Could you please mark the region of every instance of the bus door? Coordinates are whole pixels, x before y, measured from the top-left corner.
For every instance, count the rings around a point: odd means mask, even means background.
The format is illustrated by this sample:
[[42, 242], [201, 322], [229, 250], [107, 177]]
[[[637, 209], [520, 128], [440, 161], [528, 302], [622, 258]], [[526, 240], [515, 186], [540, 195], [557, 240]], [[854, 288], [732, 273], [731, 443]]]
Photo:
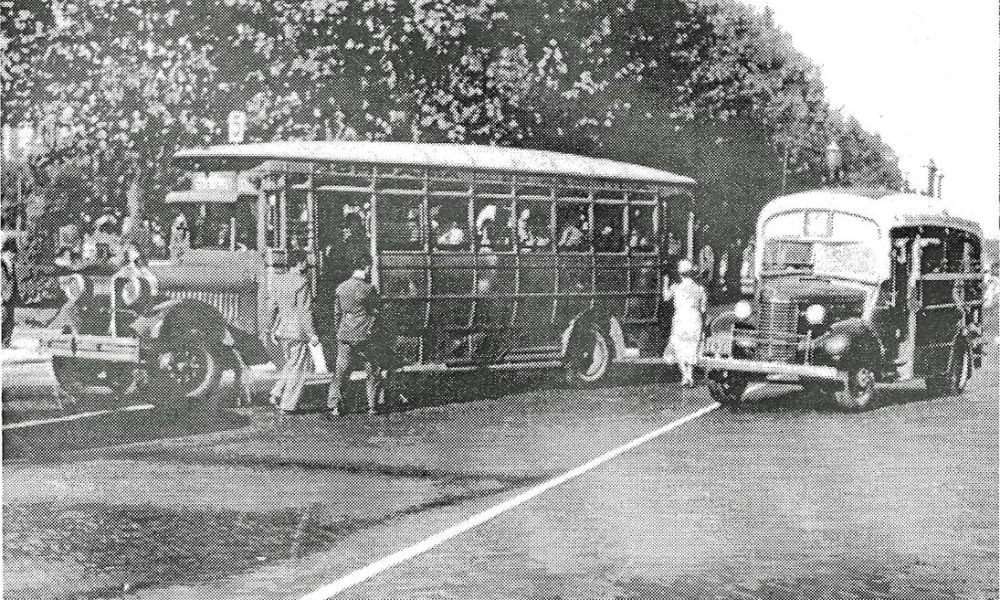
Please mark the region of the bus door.
[[960, 313], [956, 296], [953, 292], [954, 281], [947, 272], [944, 232], [930, 231], [923, 234], [935, 237], [918, 237], [914, 240], [913, 263], [911, 270], [910, 289], [911, 322], [914, 347], [913, 375], [917, 377], [940, 373], [947, 369], [951, 346], [958, 328]]
[[335, 339], [334, 308], [336, 287], [353, 273], [353, 264], [359, 255], [366, 256], [370, 253], [369, 216], [370, 194], [358, 193], [327, 189], [317, 185], [314, 190], [315, 231], [314, 278], [315, 292], [314, 319], [319, 337], [324, 344], [333, 343]]

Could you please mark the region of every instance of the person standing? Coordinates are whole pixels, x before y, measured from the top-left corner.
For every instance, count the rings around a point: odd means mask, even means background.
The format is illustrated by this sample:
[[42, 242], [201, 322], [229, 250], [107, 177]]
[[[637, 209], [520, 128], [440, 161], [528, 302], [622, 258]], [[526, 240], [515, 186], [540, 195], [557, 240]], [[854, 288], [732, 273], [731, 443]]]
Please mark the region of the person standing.
[[366, 390], [369, 415], [374, 413], [381, 391], [382, 383], [378, 347], [375, 341], [377, 314], [380, 300], [378, 290], [368, 280], [370, 265], [366, 255], [356, 253], [353, 259], [354, 271], [350, 277], [337, 286], [335, 296], [335, 322], [337, 326], [337, 354], [333, 379], [329, 388], [327, 418], [338, 415], [343, 398], [343, 390], [353, 366], [359, 361], [363, 362], [366, 372]]
[[15, 238], [4, 239], [0, 256], [0, 262], [2, 262], [2, 302], [3, 310], [1, 328], [2, 326], [2, 347], [6, 348], [10, 346], [14, 326], [15, 308], [21, 301], [18, 277], [15, 263], [17, 252], [17, 244]]
[[698, 358], [702, 341], [704, 315], [707, 309], [707, 297], [704, 288], [691, 278], [694, 267], [690, 261], [684, 259], [678, 263], [678, 274], [681, 280], [676, 284], [664, 286], [663, 301], [673, 303], [674, 309], [668, 352], [672, 351], [682, 374], [682, 385], [686, 387], [694, 387], [693, 370]]
[[186, 217], [183, 212], [178, 211], [171, 225], [169, 247], [169, 255], [170, 259], [175, 261], [180, 259], [185, 252], [190, 249], [191, 245], [190, 231]]
[[272, 335], [282, 346], [286, 358], [278, 380], [270, 392], [270, 401], [284, 413], [296, 412], [304, 388], [306, 375], [313, 367], [309, 345], [317, 345], [319, 341], [313, 326], [312, 304], [313, 296], [308, 273], [310, 267], [305, 252], [290, 251], [288, 257], [290, 267], [287, 272], [275, 277], [271, 313], [273, 320]]

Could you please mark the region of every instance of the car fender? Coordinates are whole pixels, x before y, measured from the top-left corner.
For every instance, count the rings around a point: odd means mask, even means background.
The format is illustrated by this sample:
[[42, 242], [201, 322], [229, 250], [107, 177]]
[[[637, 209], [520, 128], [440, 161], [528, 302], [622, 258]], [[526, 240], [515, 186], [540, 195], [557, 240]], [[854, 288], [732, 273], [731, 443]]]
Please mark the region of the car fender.
[[[825, 364], [846, 370], [862, 366], [875, 369], [880, 365], [884, 355], [884, 346], [869, 323], [859, 318], [852, 318], [832, 324], [827, 332], [814, 341], [814, 359], [817, 364]], [[835, 340], [844, 340], [840, 343], [834, 346]], [[839, 351], [831, 352], [831, 347], [836, 347]]]

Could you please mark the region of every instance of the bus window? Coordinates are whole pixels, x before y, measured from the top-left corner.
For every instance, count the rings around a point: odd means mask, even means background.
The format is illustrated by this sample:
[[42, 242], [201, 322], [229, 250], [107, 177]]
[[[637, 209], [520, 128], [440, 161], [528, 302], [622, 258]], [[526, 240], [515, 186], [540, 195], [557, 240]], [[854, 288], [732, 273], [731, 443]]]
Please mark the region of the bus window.
[[945, 246], [945, 271], [949, 273], [962, 273], [965, 269], [965, 264], [964, 260], [966, 233], [960, 230], [947, 230], [945, 236], [944, 242]]
[[468, 230], [468, 204], [467, 197], [450, 198], [433, 199], [429, 207], [431, 226], [431, 238], [434, 243], [434, 248], [453, 251], [468, 249], [470, 237]]
[[624, 250], [624, 207], [619, 205], [595, 205], [594, 210], [595, 225], [594, 230], [594, 247], [599, 252], [620, 252]]
[[516, 224], [516, 232], [519, 246], [522, 250], [547, 249], [551, 247], [552, 241], [551, 215], [553, 203], [541, 201], [522, 201], [518, 201], [518, 216]]
[[493, 199], [476, 199], [475, 206], [476, 243], [479, 249], [484, 252], [495, 251], [508, 251], [512, 248], [511, 227], [511, 212], [509, 202]]
[[656, 237], [655, 224], [656, 222], [654, 206], [633, 206], [630, 210], [628, 246], [634, 251], [647, 252], [655, 250], [655, 245], [654, 241]]
[[936, 273], [940, 273], [944, 271], [944, 251], [943, 244], [936, 240], [930, 244], [931, 239], [925, 238], [921, 241], [925, 244], [921, 253], [921, 273], [925, 274]]
[[423, 202], [421, 198], [410, 196], [392, 197], [390, 201], [380, 201], [378, 205], [378, 212], [379, 242], [383, 249], [416, 251], [424, 249], [425, 231], [423, 220]]
[[293, 250], [297, 249], [304, 250], [308, 249], [310, 244], [310, 217], [307, 200], [307, 190], [290, 188], [286, 192], [286, 203], [285, 201], [287, 236], [287, 248]]
[[589, 215], [589, 205], [581, 203], [577, 204], [564, 204], [557, 207], [556, 222], [558, 237], [557, 246], [561, 249], [575, 251], [590, 251], [589, 234], [590, 230]]
[[215, 204], [203, 204], [191, 223], [191, 249], [251, 250], [256, 248], [256, 198], [242, 197], [237, 203]]

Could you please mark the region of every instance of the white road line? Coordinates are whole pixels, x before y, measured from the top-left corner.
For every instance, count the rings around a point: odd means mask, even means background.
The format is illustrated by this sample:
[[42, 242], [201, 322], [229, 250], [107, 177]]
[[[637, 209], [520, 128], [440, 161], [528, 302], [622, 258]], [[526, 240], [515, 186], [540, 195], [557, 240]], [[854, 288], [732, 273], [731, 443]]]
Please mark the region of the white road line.
[[605, 453], [565, 473], [547, 481], [410, 546], [344, 576], [302, 597], [301, 600], [326, 600], [393, 567], [419, 555], [514, 508], [611, 460], [690, 421], [706, 414], [720, 407], [719, 403], [713, 403], [703, 408]]
[[155, 405], [151, 404], [145, 404], [141, 405], [134, 405], [126, 407], [120, 409], [95, 411], [64, 416], [50, 419], [46, 419], [26, 421], [5, 425], [1, 429], [5, 431], [49, 424], [77, 420], [99, 416], [125, 412], [131, 412], [155, 409]]

